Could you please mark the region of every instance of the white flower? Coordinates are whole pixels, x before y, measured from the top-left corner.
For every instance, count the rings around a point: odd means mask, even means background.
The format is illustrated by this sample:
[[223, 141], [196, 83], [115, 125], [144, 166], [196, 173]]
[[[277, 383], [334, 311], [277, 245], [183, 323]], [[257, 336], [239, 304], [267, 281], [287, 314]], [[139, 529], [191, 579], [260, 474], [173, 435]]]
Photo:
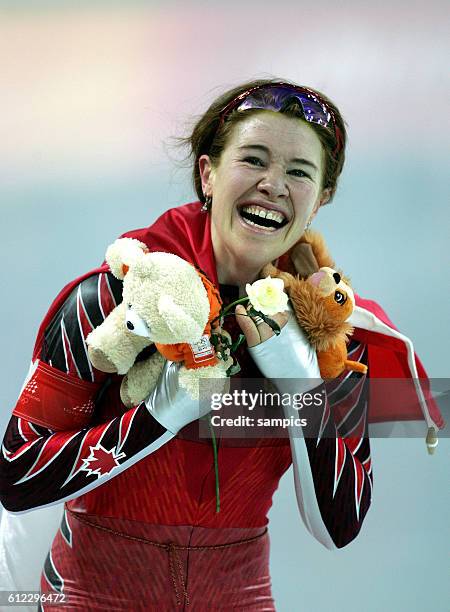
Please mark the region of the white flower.
[[269, 277], [258, 280], [251, 284], [246, 284], [246, 291], [252, 305], [256, 310], [268, 316], [287, 310], [288, 296], [284, 291], [284, 283], [282, 279]]

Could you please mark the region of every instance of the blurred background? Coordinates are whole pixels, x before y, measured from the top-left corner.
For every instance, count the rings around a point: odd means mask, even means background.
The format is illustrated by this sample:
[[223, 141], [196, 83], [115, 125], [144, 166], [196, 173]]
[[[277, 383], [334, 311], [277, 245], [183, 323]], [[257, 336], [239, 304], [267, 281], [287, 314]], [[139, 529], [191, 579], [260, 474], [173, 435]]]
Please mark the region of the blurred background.
[[[337, 263], [350, 276], [358, 294], [379, 301], [403, 333], [411, 337], [430, 377], [449, 378], [448, 249], [449, 212], [448, 123], [448, 3], [436, 1], [320, 2], [193, 1], [42, 1], [0, 2], [0, 202], [2, 237], [0, 245], [2, 262], [0, 428], [3, 432], [26, 374], [38, 325], [55, 295], [68, 281], [101, 263], [106, 246], [124, 231], [149, 225], [166, 209], [195, 199], [183, 153], [174, 146], [174, 137], [186, 135], [193, 118], [224, 90], [250, 78], [278, 76], [320, 89], [337, 103], [349, 125], [348, 159], [334, 203], [322, 209], [312, 226], [323, 232]], [[374, 500], [360, 535], [348, 548], [331, 553], [313, 540], [301, 523], [295, 500], [291, 469], [282, 479], [270, 517], [272, 579], [277, 611], [298, 610], [364, 612], [448, 609], [448, 439], [442, 439], [434, 456], [428, 456], [423, 438], [398, 440], [373, 439]]]

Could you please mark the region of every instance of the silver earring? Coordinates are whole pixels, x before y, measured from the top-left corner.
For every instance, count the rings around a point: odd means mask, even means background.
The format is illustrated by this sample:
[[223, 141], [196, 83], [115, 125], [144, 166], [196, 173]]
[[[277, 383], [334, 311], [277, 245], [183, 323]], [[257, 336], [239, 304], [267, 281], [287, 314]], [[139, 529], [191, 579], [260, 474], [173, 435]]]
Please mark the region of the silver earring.
[[212, 197], [210, 196], [205, 196], [205, 201], [202, 207], [201, 211], [204, 212], [208, 212], [211, 210], [212, 204]]
[[308, 230], [310, 226], [312, 221], [310, 219], [306, 225], [304, 229], [304, 231]]

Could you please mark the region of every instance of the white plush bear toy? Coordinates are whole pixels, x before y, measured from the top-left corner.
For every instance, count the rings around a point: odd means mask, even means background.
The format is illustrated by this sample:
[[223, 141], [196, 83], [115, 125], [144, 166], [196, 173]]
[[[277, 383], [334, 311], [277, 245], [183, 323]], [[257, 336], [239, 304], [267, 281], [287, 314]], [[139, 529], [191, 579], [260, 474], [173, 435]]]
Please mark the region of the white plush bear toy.
[[[134, 239], [125, 238], [116, 240], [106, 251], [106, 260], [114, 276], [123, 280], [123, 300], [87, 338], [89, 356], [93, 366], [102, 371], [126, 374], [121, 386], [121, 400], [130, 408], [146, 398], [155, 385], [164, 363], [164, 358], [174, 361], [184, 361], [179, 374], [180, 386], [186, 389], [193, 398], [198, 398], [200, 378], [225, 378], [228, 364], [218, 359], [210, 342], [211, 322], [219, 316], [221, 305], [220, 295], [212, 283], [189, 263], [174, 254], [159, 252], [150, 253], [144, 243]], [[135, 363], [136, 358], [142, 350], [154, 342], [159, 352], [144, 360]]]

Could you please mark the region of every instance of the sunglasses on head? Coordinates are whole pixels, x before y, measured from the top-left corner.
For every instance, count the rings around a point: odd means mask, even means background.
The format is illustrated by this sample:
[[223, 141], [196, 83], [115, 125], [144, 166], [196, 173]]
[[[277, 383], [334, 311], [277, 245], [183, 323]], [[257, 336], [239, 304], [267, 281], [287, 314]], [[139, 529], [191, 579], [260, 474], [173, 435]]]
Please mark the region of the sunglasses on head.
[[342, 150], [343, 141], [341, 131], [337, 125], [333, 111], [323, 99], [314, 91], [307, 88], [280, 82], [255, 86], [241, 93], [224, 107], [220, 114], [220, 127], [224, 123], [227, 116], [233, 111], [241, 112], [252, 109], [270, 110], [278, 112], [286, 108], [294, 101], [299, 103], [305, 120], [322, 126], [326, 128], [332, 127], [336, 138], [336, 146], [333, 152], [334, 157]]

